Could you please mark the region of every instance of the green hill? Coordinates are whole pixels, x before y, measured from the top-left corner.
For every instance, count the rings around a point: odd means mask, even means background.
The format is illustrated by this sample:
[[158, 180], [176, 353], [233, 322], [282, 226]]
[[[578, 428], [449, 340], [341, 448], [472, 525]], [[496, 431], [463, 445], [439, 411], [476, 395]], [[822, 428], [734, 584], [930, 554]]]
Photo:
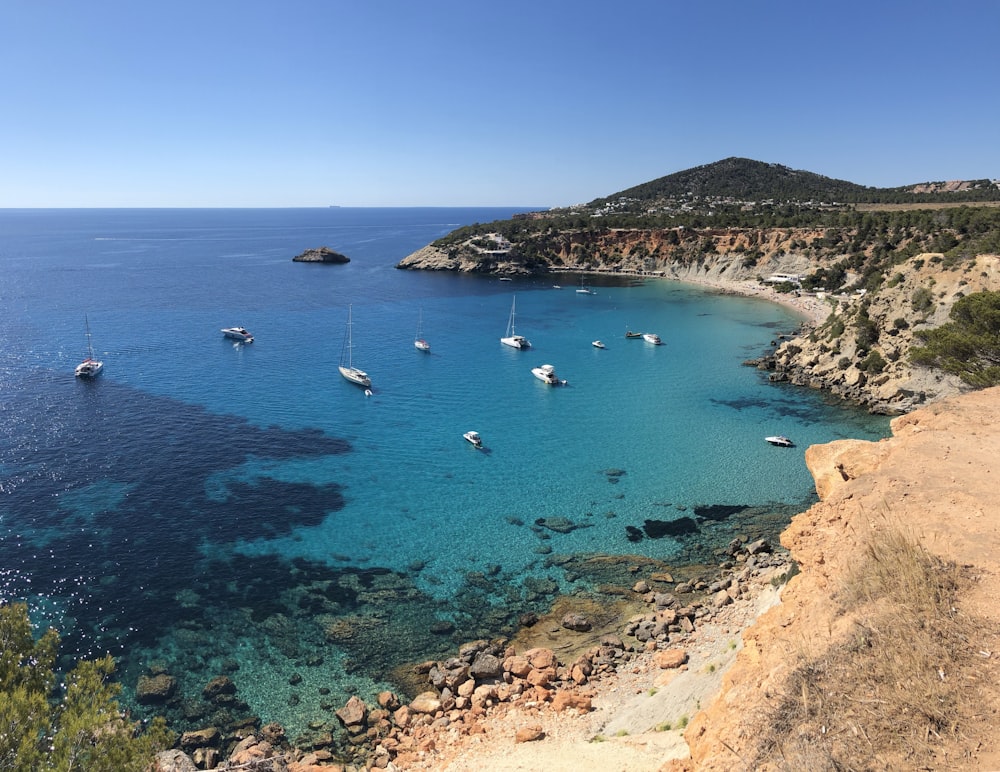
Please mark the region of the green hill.
[[699, 209], [718, 204], [760, 203], [809, 205], [824, 207], [864, 203], [928, 203], [1000, 200], [1000, 186], [987, 179], [966, 182], [955, 190], [946, 189], [943, 183], [919, 183], [891, 188], [868, 187], [802, 170], [792, 169], [786, 166], [743, 158], [732, 157], [723, 160], [667, 175], [592, 201], [585, 208], [590, 210], [619, 212], [647, 210], [651, 207]]

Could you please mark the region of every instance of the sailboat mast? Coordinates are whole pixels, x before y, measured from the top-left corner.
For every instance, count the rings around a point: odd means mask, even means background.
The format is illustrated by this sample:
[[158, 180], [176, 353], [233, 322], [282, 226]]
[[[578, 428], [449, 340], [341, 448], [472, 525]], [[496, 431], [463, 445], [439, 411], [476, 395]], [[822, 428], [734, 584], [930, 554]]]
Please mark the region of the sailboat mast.
[[91, 334], [89, 327], [89, 317], [85, 313], [85, 323], [87, 342], [87, 349], [88, 359], [93, 359], [92, 339]]

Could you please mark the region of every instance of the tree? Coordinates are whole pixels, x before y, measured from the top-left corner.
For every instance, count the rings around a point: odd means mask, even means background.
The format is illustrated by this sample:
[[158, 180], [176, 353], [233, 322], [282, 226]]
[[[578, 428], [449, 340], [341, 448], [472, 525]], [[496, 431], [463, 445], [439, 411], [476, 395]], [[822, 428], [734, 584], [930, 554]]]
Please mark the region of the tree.
[[1000, 292], [979, 292], [963, 297], [954, 304], [949, 314], [951, 321], [935, 329], [917, 331], [917, 336], [926, 343], [911, 349], [910, 358], [913, 363], [940, 369], [958, 376], [969, 385], [979, 388], [1000, 384]]
[[38, 640], [34, 639], [26, 604], [0, 604], [0, 769], [71, 772], [140, 772], [148, 768], [155, 753], [172, 745], [173, 739], [162, 717], [153, 721], [148, 731], [140, 734], [121, 711], [115, 699], [121, 688], [108, 680], [115, 668], [111, 656], [99, 660], [77, 662], [58, 689], [54, 667], [60, 636], [50, 628]]

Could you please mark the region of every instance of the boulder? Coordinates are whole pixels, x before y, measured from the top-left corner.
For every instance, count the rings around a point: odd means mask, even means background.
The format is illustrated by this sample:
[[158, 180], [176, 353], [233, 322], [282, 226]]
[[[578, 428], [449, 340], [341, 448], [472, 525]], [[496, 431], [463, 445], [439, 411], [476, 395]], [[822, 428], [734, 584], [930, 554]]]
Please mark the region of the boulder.
[[173, 749], [160, 752], [156, 756], [152, 768], [152, 772], [197, 772], [197, 768], [192, 759], [179, 749]]
[[210, 681], [203, 689], [202, 693], [204, 698], [211, 701], [215, 701], [220, 697], [224, 695], [234, 695], [236, 692], [236, 686], [228, 676], [218, 676]]
[[159, 704], [165, 702], [176, 693], [177, 683], [175, 677], [165, 674], [160, 674], [153, 676], [140, 676], [136, 690], [136, 699], [141, 704]]
[[515, 742], [520, 743], [537, 741], [545, 738], [545, 733], [540, 725], [531, 725], [518, 728], [515, 734]]
[[590, 696], [567, 690], [560, 690], [552, 699], [551, 706], [554, 711], [559, 712], [569, 708], [575, 709], [581, 713], [590, 712], [592, 709], [592, 700]]
[[361, 699], [356, 696], [351, 696], [345, 706], [336, 711], [335, 714], [340, 722], [346, 727], [363, 725], [367, 717], [368, 710], [367, 706]]
[[211, 726], [202, 729], [184, 732], [180, 739], [180, 746], [186, 750], [217, 745], [222, 735], [217, 727]]
[[592, 623], [583, 615], [572, 611], [564, 616], [561, 623], [562, 627], [571, 630], [578, 632], [588, 632], [592, 627]]
[[494, 679], [500, 676], [502, 669], [502, 663], [496, 656], [483, 652], [478, 654], [467, 672], [478, 681], [489, 679]]
[[668, 649], [670, 650], [657, 651], [653, 654], [653, 658], [656, 665], [662, 669], [676, 669], [687, 663], [688, 659], [688, 655], [684, 650], [678, 649]]
[[411, 702], [409, 706], [410, 711], [414, 713], [427, 714], [432, 715], [441, 709], [441, 702], [438, 698], [437, 694], [433, 692], [423, 692], [415, 697]]

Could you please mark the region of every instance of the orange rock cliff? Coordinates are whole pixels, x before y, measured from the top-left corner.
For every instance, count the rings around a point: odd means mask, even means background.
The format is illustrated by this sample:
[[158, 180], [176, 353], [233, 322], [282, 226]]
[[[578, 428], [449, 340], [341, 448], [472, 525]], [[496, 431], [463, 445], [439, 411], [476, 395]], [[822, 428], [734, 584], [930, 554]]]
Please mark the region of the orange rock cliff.
[[[839, 599], [852, 568], [860, 563], [874, 535], [891, 531], [904, 534], [930, 555], [958, 565], [970, 580], [959, 588], [950, 613], [977, 633], [963, 644], [976, 668], [961, 676], [969, 686], [958, 698], [977, 703], [967, 711], [959, 710], [952, 732], [925, 738], [932, 758], [939, 769], [1000, 769], [1000, 750], [996, 730], [1000, 707], [1000, 665], [998, 661], [1000, 612], [1000, 427], [995, 420], [1000, 410], [999, 387], [948, 399], [892, 420], [892, 437], [875, 443], [847, 439], [807, 449], [806, 458], [821, 501], [794, 519], [781, 538], [802, 570], [785, 587], [781, 602], [744, 632], [745, 647], [726, 676], [718, 700], [695, 717], [685, 734], [693, 756], [679, 768], [703, 770], [781, 768], [757, 761], [762, 734], [773, 731], [778, 699], [787, 699], [790, 672], [804, 661], [821, 661], [825, 652], [858, 634], [860, 628]], [[854, 741], [889, 768], [907, 768], [907, 758], [866, 747], [864, 713], [886, 710], [872, 694], [855, 695], [839, 726], [788, 725], [787, 736], [798, 735], [807, 742], [836, 731], [855, 734]], [[959, 677], [943, 662], [930, 677], [945, 682]], [[913, 673], [913, 686], [898, 685], [919, 690], [922, 673]], [[901, 734], [913, 717], [897, 716]]]

